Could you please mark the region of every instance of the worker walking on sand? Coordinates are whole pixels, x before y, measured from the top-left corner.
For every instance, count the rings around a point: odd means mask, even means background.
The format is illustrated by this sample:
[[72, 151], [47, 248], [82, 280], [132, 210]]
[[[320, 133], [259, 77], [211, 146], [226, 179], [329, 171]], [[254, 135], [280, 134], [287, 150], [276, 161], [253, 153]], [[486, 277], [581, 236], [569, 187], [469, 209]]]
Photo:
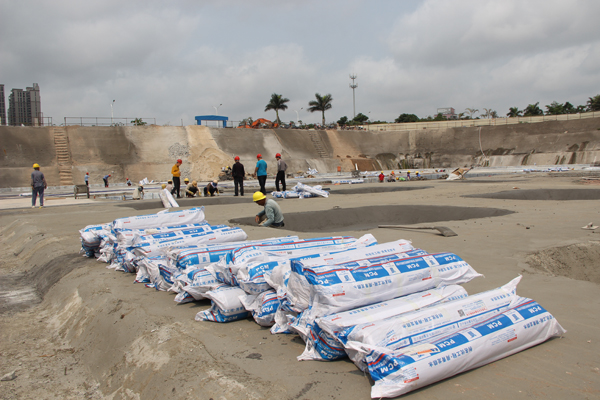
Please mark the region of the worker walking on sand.
[[180, 183], [181, 185], [180, 178], [181, 174], [180, 167], [182, 164], [182, 160], [178, 159], [175, 164], [172, 168], [172, 172], [173, 188], [171, 192], [172, 195], [177, 195], [177, 198], [181, 198], [180, 193]]
[[40, 201], [40, 208], [44, 208], [44, 201], [43, 199], [44, 191], [47, 187], [47, 184], [44, 175], [40, 170], [40, 165], [34, 162], [33, 167], [34, 170], [31, 174], [32, 199], [32, 208], [36, 208], [36, 200], [39, 193]]
[[286, 183], [285, 178], [287, 167], [287, 163], [286, 165], [285, 161], [281, 160], [281, 154], [277, 153], [275, 157], [276, 157], [277, 161], [277, 173], [275, 183], [276, 187], [276, 191], [279, 191], [279, 183], [280, 181], [282, 185], [282, 189], [285, 193], [286, 189]]
[[265, 195], [262, 192], [258, 191], [253, 194], [253, 201], [260, 206], [265, 208], [255, 216], [255, 222], [259, 225], [266, 227], [270, 226], [276, 228], [285, 227], [284, 218], [281, 210], [278, 204], [272, 199], [267, 199]]
[[239, 189], [239, 194], [244, 197], [244, 191], [243, 182], [245, 175], [245, 170], [243, 164], [240, 163], [240, 157], [235, 155], [234, 160], [235, 162], [232, 168], [232, 175], [234, 182], [235, 191], [234, 196], [238, 196], [238, 187]]
[[262, 158], [262, 154], [257, 154], [257, 161], [254, 174], [257, 179], [260, 186], [260, 191], [266, 196], [266, 190], [265, 185], [267, 177], [267, 163]]
[[103, 179], [105, 186], [105, 188], [108, 188], [109, 186], [108, 180], [111, 176], [111, 174], [109, 174], [105, 176], [104, 175]]

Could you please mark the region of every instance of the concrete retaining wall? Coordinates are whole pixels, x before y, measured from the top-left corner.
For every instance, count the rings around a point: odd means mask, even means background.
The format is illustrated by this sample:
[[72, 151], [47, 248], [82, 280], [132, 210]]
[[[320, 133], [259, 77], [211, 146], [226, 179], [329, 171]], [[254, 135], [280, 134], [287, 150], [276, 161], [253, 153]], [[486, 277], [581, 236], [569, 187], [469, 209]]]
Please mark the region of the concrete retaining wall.
[[[591, 164], [600, 161], [600, 117], [571, 121], [561, 121], [488, 127], [475, 127], [414, 131], [346, 131], [266, 130], [216, 128], [201, 126], [174, 127], [168, 126], [117, 127], [91, 127], [69, 126], [66, 131], [70, 151], [74, 184], [82, 184], [85, 172], [90, 172], [91, 183], [101, 183], [102, 175], [111, 174], [114, 182], [123, 182], [127, 176], [134, 182], [145, 178], [156, 181], [169, 179], [171, 168], [177, 158], [181, 158], [183, 176], [202, 181], [215, 179], [223, 166], [232, 165], [234, 155], [239, 155], [248, 173], [254, 172], [256, 154], [260, 153], [267, 162], [269, 176], [276, 173], [275, 154], [280, 153], [289, 166], [288, 172], [305, 171], [310, 167], [323, 172], [335, 172], [339, 166], [343, 171], [353, 170], [357, 165], [360, 170], [411, 168], [449, 168], [474, 165], [505, 166]], [[18, 127], [0, 126], [0, 146], [2, 150], [0, 187], [28, 187], [32, 164], [36, 162], [40, 164], [50, 186], [56, 186], [60, 182], [52, 127]]]

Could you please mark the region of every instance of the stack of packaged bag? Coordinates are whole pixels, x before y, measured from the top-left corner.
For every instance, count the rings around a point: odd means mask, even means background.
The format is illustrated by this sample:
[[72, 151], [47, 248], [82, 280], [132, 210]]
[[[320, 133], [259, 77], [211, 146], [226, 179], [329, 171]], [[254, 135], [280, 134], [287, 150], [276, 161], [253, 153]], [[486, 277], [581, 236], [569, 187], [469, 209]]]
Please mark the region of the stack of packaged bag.
[[205, 221], [203, 207], [188, 210], [119, 219], [109, 224], [89, 226], [81, 230], [82, 252], [89, 257], [95, 256], [115, 269], [136, 274], [136, 281], [159, 290], [176, 292], [175, 301], [179, 303], [209, 299], [212, 307], [197, 313], [196, 321], [230, 322], [251, 317], [260, 325], [270, 327], [272, 334], [298, 334], [306, 344], [299, 360], [333, 361], [349, 357], [359, 369], [369, 373], [373, 380], [372, 398], [394, 397], [529, 348], [565, 332], [551, 314], [535, 301], [516, 295], [520, 276], [498, 288], [469, 296], [461, 285], [481, 275], [457, 255], [449, 252], [431, 254], [402, 239], [380, 244], [370, 233], [361, 237], [337, 236], [301, 239], [296, 236], [277, 237], [251, 241], [243, 230], [222, 225], [210, 225]]

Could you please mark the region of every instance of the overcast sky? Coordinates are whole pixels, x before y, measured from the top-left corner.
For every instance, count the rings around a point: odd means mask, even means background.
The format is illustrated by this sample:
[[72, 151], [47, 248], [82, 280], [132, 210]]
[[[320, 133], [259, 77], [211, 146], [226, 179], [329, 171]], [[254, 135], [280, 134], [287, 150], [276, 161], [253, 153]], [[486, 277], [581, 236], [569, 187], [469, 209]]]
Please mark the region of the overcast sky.
[[454, 107], [458, 113], [468, 108], [491, 108], [504, 117], [512, 105], [521, 108], [539, 101], [541, 108], [555, 100], [580, 105], [600, 92], [600, 1], [594, 0], [301, 0], [173, 0], [168, 2], [157, 0], [0, 0], [0, 83], [5, 84], [6, 98], [11, 89], [39, 84], [44, 115], [58, 125], [67, 117], [110, 117], [114, 99], [114, 117], [155, 118], [158, 125], [194, 125], [194, 116], [212, 114], [220, 103], [218, 113], [236, 121], [247, 117], [275, 119], [275, 111], [263, 111], [273, 92], [290, 99], [287, 110], [280, 113], [282, 121], [296, 120], [296, 109], [304, 122], [320, 122], [320, 113], [306, 113], [306, 109], [316, 93], [333, 95], [333, 108], [325, 113], [328, 122], [353, 114], [349, 74], [357, 74], [356, 109], [374, 120], [392, 121], [402, 113], [413, 113], [421, 117], [435, 115], [437, 107]]

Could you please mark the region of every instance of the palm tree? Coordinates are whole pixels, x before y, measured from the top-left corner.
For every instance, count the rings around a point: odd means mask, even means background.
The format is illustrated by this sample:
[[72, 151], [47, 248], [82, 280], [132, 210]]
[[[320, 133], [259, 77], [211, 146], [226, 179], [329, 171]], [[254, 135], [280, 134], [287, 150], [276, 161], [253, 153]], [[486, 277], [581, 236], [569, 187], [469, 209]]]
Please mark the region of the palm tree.
[[284, 98], [280, 95], [273, 93], [269, 102], [266, 106], [264, 111], [272, 110], [276, 110], [276, 122], [281, 125], [281, 122], [278, 113], [279, 110], [285, 110], [289, 107], [285, 103], [289, 102], [290, 99]]
[[466, 108], [465, 112], [469, 114], [469, 119], [473, 119], [473, 115], [479, 111], [478, 109], [470, 108]]
[[309, 101], [309, 105], [308, 112], [322, 111], [322, 125], [325, 126], [325, 111], [331, 109], [332, 107], [331, 103], [333, 99], [330, 93], [322, 97], [319, 93], [316, 93], [315, 96], [317, 100]]
[[522, 111], [517, 108], [519, 107], [510, 107], [509, 110], [510, 111], [506, 114], [507, 116], [512, 118], [521, 116], [522, 112]]
[[523, 116], [539, 116], [544, 114], [542, 110], [538, 107], [539, 102], [538, 102], [534, 104], [529, 104], [525, 109], [523, 113]]
[[593, 97], [590, 97], [587, 103], [587, 111], [600, 111], [600, 94]]

